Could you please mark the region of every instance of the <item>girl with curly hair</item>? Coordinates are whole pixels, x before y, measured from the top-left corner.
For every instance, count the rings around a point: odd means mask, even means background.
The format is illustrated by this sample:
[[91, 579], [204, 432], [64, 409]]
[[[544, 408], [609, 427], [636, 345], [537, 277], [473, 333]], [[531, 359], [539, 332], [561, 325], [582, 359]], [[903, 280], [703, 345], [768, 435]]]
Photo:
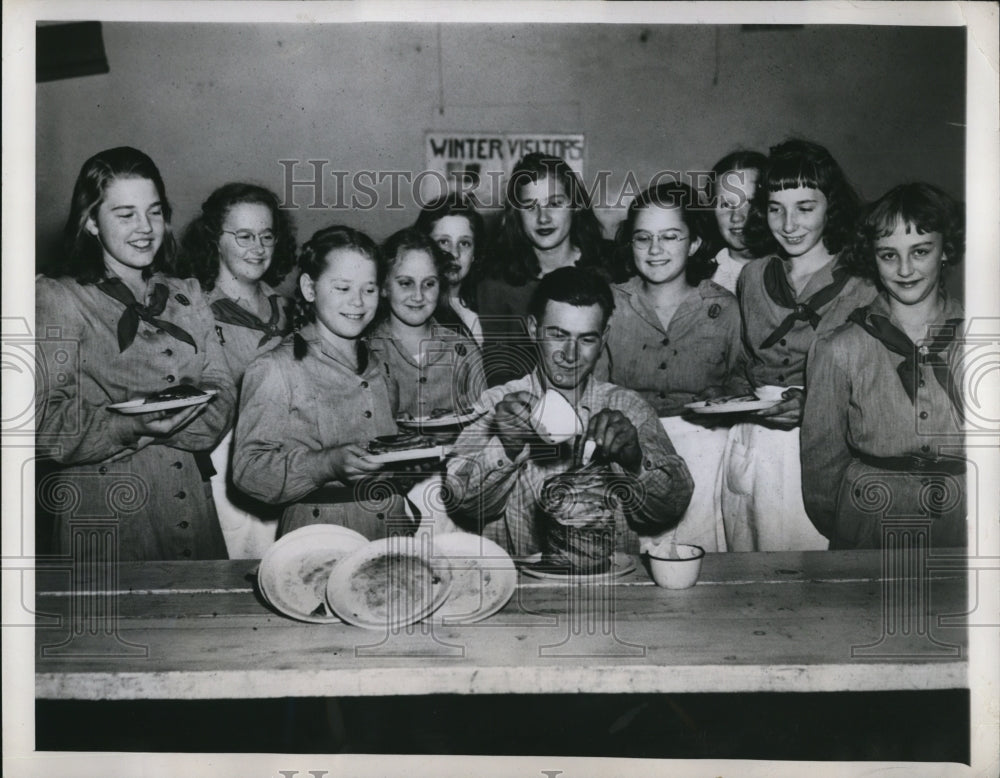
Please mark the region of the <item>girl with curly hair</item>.
[[900, 185], [866, 208], [858, 224], [848, 266], [859, 275], [875, 279], [881, 293], [873, 302], [854, 311], [843, 325], [817, 339], [809, 360], [805, 415], [802, 427], [802, 464], [804, 504], [815, 526], [829, 539], [831, 548], [875, 548], [883, 546], [883, 518], [888, 504], [895, 515], [914, 517], [916, 531], [925, 532], [934, 548], [966, 546], [966, 463], [961, 451], [963, 439], [963, 401], [958, 373], [962, 352], [958, 342], [964, 328], [963, 307], [946, 293], [943, 282], [947, 270], [961, 261], [964, 253], [963, 207], [939, 189], [923, 182]]
[[869, 303], [877, 293], [871, 281], [851, 275], [842, 255], [851, 235], [859, 200], [841, 169], [827, 149], [809, 141], [793, 139], [772, 147], [758, 184], [744, 234], [749, 250], [763, 259], [747, 264], [736, 283], [741, 313], [744, 357], [756, 396], [775, 403], [730, 430], [720, 476], [723, 518], [729, 550], [803, 550], [827, 548], [827, 539], [811, 524], [803, 506], [799, 457], [799, 429], [803, 410], [806, 356], [816, 337], [839, 326], [856, 307]]
[[[196, 277], [215, 318], [215, 333], [234, 381], [238, 386], [251, 360], [277, 346], [290, 328], [290, 301], [273, 289], [295, 264], [295, 242], [291, 222], [270, 190], [247, 182], [228, 183], [212, 192], [184, 234], [177, 263], [178, 275]], [[277, 521], [272, 508], [247, 498], [233, 487], [231, 474], [232, 438], [231, 431], [211, 453], [216, 474], [212, 477], [213, 492], [230, 558], [259, 558], [274, 539]]]
[[508, 180], [504, 209], [498, 233], [489, 249], [485, 277], [476, 292], [484, 335], [484, 359], [488, 384], [493, 387], [532, 372], [537, 356], [526, 330], [528, 302], [541, 277], [560, 267], [573, 266], [592, 269], [610, 280], [624, 280], [621, 276], [612, 278], [611, 243], [603, 238], [600, 222], [592, 211], [588, 195], [577, 173], [561, 158], [535, 152], [524, 155], [515, 165]]
[[725, 548], [720, 512], [713, 496], [727, 431], [724, 427], [692, 423], [682, 417], [686, 404], [725, 395], [745, 394], [750, 388], [741, 368], [740, 315], [736, 297], [710, 279], [716, 267], [707, 244], [711, 215], [700, 206], [691, 187], [670, 181], [642, 191], [631, 203], [616, 235], [621, 261], [636, 273], [629, 281], [612, 286], [616, 306], [608, 324], [607, 345], [608, 378], [613, 383], [636, 391], [656, 410], [670, 438], [692, 472], [697, 487], [681, 524], [669, 532], [677, 542], [693, 543], [713, 552]]

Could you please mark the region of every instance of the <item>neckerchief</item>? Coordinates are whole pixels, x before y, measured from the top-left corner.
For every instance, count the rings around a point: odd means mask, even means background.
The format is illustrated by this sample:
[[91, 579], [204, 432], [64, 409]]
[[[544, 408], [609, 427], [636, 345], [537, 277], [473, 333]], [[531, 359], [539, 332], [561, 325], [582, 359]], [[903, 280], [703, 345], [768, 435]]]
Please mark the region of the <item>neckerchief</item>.
[[124, 305], [125, 309], [117, 324], [117, 335], [120, 352], [124, 352], [133, 342], [137, 333], [140, 320], [159, 328], [178, 340], [190, 344], [197, 353], [198, 349], [192, 336], [184, 329], [167, 321], [156, 318], [164, 311], [169, 292], [166, 285], [159, 283], [155, 284], [149, 305], [144, 306], [138, 303], [130, 289], [120, 278], [108, 278], [96, 285], [99, 290]]
[[285, 336], [284, 328], [279, 327], [280, 313], [278, 301], [279, 295], [273, 294], [268, 297], [270, 308], [270, 318], [266, 323], [231, 299], [223, 298], [213, 301], [210, 306], [217, 321], [263, 332], [263, 336], [258, 343], [258, 348], [262, 347], [271, 338]]
[[819, 290], [803, 303], [797, 303], [794, 292], [789, 283], [781, 266], [781, 260], [777, 257], [772, 257], [764, 270], [763, 279], [766, 292], [773, 302], [784, 308], [793, 310], [760, 345], [761, 349], [768, 348], [780, 340], [794, 325], [796, 321], [807, 320], [815, 331], [821, 319], [821, 315], [817, 311], [837, 297], [850, 277], [845, 269], [839, 265], [833, 269], [833, 282]]
[[904, 389], [911, 402], [915, 402], [917, 365], [929, 365], [938, 383], [946, 392], [959, 418], [964, 418], [963, 398], [951, 374], [947, 351], [964, 324], [964, 320], [960, 318], [950, 319], [928, 340], [923, 341], [917, 346], [883, 314], [868, 314], [866, 308], [857, 308], [848, 318], [882, 343], [889, 351], [903, 357], [903, 361], [897, 368], [897, 373]]

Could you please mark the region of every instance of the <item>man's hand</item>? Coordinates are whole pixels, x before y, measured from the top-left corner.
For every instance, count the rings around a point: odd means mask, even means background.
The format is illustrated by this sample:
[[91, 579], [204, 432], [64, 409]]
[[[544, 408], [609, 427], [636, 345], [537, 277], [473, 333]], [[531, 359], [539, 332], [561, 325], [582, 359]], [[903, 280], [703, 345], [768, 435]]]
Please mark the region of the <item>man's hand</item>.
[[618, 463], [627, 470], [637, 474], [641, 464], [642, 454], [639, 444], [638, 433], [635, 427], [625, 415], [618, 411], [605, 409], [591, 417], [585, 438], [594, 441], [598, 448], [610, 460]]
[[494, 422], [496, 433], [507, 454], [508, 458], [512, 460], [522, 451], [526, 443], [535, 436], [530, 420], [532, 409], [538, 400], [528, 391], [519, 391], [507, 395], [495, 406]]
[[802, 420], [805, 397], [804, 390], [792, 387], [782, 393], [782, 401], [776, 405], [763, 410], [757, 411], [757, 415], [765, 419], [767, 424], [782, 429], [790, 430], [800, 425]]
[[374, 462], [367, 458], [368, 451], [364, 447], [351, 443], [327, 449], [333, 478], [344, 483], [356, 481], [382, 469], [382, 463]]

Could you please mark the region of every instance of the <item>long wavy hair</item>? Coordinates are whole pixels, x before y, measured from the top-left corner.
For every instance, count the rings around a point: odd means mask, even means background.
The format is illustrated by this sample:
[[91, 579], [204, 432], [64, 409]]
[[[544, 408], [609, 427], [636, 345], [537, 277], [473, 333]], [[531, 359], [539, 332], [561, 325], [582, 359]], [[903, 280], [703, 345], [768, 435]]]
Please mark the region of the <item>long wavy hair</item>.
[[820, 190], [827, 199], [826, 221], [822, 239], [824, 247], [832, 254], [839, 254], [851, 238], [854, 223], [859, 207], [859, 198], [840, 167], [826, 148], [811, 141], [793, 138], [771, 147], [768, 159], [762, 170], [745, 228], [746, 244], [756, 257], [772, 254], [784, 255], [767, 222], [767, 212], [770, 193], [799, 188], [810, 188]]
[[72, 194], [70, 211], [63, 233], [63, 250], [61, 255], [43, 270], [48, 277], [73, 277], [80, 285], [100, 282], [107, 274], [101, 241], [86, 229], [87, 220], [93, 217], [96, 222], [98, 208], [104, 200], [106, 190], [114, 180], [131, 178], [151, 180], [157, 190], [162, 210], [164, 225], [163, 241], [151, 264], [143, 269], [142, 276], [147, 279], [155, 272], [170, 272], [176, 248], [170, 225], [172, 213], [160, 171], [148, 155], [132, 147], [121, 146], [99, 152], [85, 161], [77, 177]]
[[239, 204], [252, 204], [267, 207], [271, 214], [274, 233], [276, 238], [271, 262], [262, 280], [273, 287], [279, 283], [295, 265], [296, 243], [292, 223], [288, 214], [280, 208], [277, 196], [266, 188], [248, 183], [237, 182], [226, 184], [212, 192], [202, 205], [200, 214], [189, 224], [183, 235], [176, 265], [177, 276], [197, 278], [204, 291], [213, 290], [220, 268], [219, 240], [221, 240], [223, 223], [230, 209]]
[[717, 267], [709, 242], [711, 215], [696, 199], [696, 195], [690, 186], [680, 182], [668, 181], [643, 190], [630, 204], [625, 217], [619, 225], [616, 234], [616, 246], [617, 264], [628, 269], [630, 276], [637, 275], [632, 244], [632, 236], [639, 211], [652, 207], [662, 207], [677, 208], [692, 240], [701, 239], [701, 245], [686, 261], [684, 273], [686, 282], [692, 286], [696, 286], [713, 275]]
[[484, 219], [468, 200], [459, 193], [453, 193], [436, 199], [422, 208], [413, 226], [418, 230], [429, 236], [437, 222], [446, 217], [453, 216], [465, 218], [470, 225], [474, 242], [472, 263], [466, 276], [459, 284], [458, 297], [465, 306], [473, 310], [478, 310], [475, 291], [485, 272], [484, 263], [486, 240]]
[[[715, 163], [713, 167], [705, 189], [707, 205], [713, 209], [717, 207], [717, 202], [725, 186], [722, 182], [726, 174], [743, 170], [752, 170], [756, 172], [759, 186], [762, 170], [767, 163], [767, 157], [762, 153], [752, 150], [738, 149], [727, 154]], [[716, 221], [713, 217], [709, 222], [711, 248], [713, 256], [728, 245], [720, 233]]]
[[[964, 205], [933, 185], [920, 181], [896, 186], [874, 202], [865, 207], [857, 221], [852, 240], [846, 253], [845, 266], [854, 274], [880, 283], [875, 254], [875, 240], [888, 236], [901, 224], [913, 229], [920, 234], [936, 232], [941, 233], [945, 257], [945, 268], [953, 267], [963, 261], [965, 250], [965, 220]], [[942, 283], [946, 274], [942, 271], [941, 278]]]
[[532, 243], [524, 232], [520, 212], [522, 187], [545, 179], [559, 181], [571, 203], [572, 216], [569, 240], [582, 254], [576, 266], [594, 269], [606, 276], [612, 275], [607, 257], [600, 223], [592, 210], [588, 194], [575, 171], [562, 158], [535, 152], [523, 156], [514, 166], [507, 184], [504, 211], [497, 234], [487, 253], [487, 273], [494, 278], [500, 278], [515, 286], [520, 286], [538, 277], [541, 268]]

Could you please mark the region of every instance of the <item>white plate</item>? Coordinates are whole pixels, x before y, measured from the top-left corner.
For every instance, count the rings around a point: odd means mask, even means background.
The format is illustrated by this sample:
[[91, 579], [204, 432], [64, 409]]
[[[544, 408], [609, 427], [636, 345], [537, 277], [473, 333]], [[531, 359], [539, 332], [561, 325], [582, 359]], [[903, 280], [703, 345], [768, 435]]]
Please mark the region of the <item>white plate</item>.
[[329, 608], [346, 622], [362, 627], [374, 629], [397, 629], [425, 618], [444, 603], [450, 589], [452, 577], [448, 564], [442, 558], [432, 559], [428, 551], [422, 550], [419, 538], [395, 536], [371, 542], [340, 560], [334, 567], [327, 584], [326, 597]]
[[523, 573], [529, 576], [541, 579], [558, 580], [566, 580], [570, 579], [578, 581], [597, 580], [608, 576], [619, 577], [631, 572], [636, 568], [635, 560], [629, 555], [622, 552], [615, 552], [612, 562], [611, 570], [603, 572], [587, 574], [575, 573], [568, 570], [564, 572], [538, 568], [531, 566], [540, 562], [543, 555], [539, 552], [521, 560], [520, 568]]
[[451, 590], [446, 601], [433, 615], [434, 620], [446, 626], [478, 622], [501, 610], [511, 598], [517, 586], [517, 572], [513, 561], [504, 549], [489, 539], [473, 534], [461, 532], [434, 535], [432, 550], [434, 561], [443, 557], [451, 568], [452, 578]]
[[283, 536], [266, 550], [258, 570], [258, 582], [263, 596], [276, 610], [295, 619], [312, 623], [336, 623], [341, 620], [331, 613], [325, 603], [325, 594], [328, 577], [336, 562], [369, 542], [359, 533], [339, 525], [317, 524], [300, 528]]
[[110, 409], [126, 415], [137, 415], [159, 411], [179, 409], [186, 407], [207, 403], [216, 394], [218, 390], [210, 389], [205, 391], [204, 395], [182, 398], [147, 404], [144, 399], [137, 399], [106, 406]]
[[782, 401], [778, 400], [760, 400], [726, 403], [720, 403], [713, 401], [701, 401], [687, 404], [683, 406], [698, 414], [720, 414], [746, 412], [761, 410], [773, 407]]
[[416, 417], [411, 419], [401, 418], [396, 419], [398, 426], [410, 428], [429, 429], [443, 427], [450, 427], [469, 423], [483, 415], [484, 411], [474, 411], [470, 413], [461, 415], [450, 414], [443, 416], [433, 418], [429, 417]]
[[439, 446], [419, 448], [385, 452], [380, 454], [365, 454], [365, 458], [373, 462], [380, 463], [387, 463], [435, 458], [442, 459], [445, 455], [445, 447], [440, 445]]

